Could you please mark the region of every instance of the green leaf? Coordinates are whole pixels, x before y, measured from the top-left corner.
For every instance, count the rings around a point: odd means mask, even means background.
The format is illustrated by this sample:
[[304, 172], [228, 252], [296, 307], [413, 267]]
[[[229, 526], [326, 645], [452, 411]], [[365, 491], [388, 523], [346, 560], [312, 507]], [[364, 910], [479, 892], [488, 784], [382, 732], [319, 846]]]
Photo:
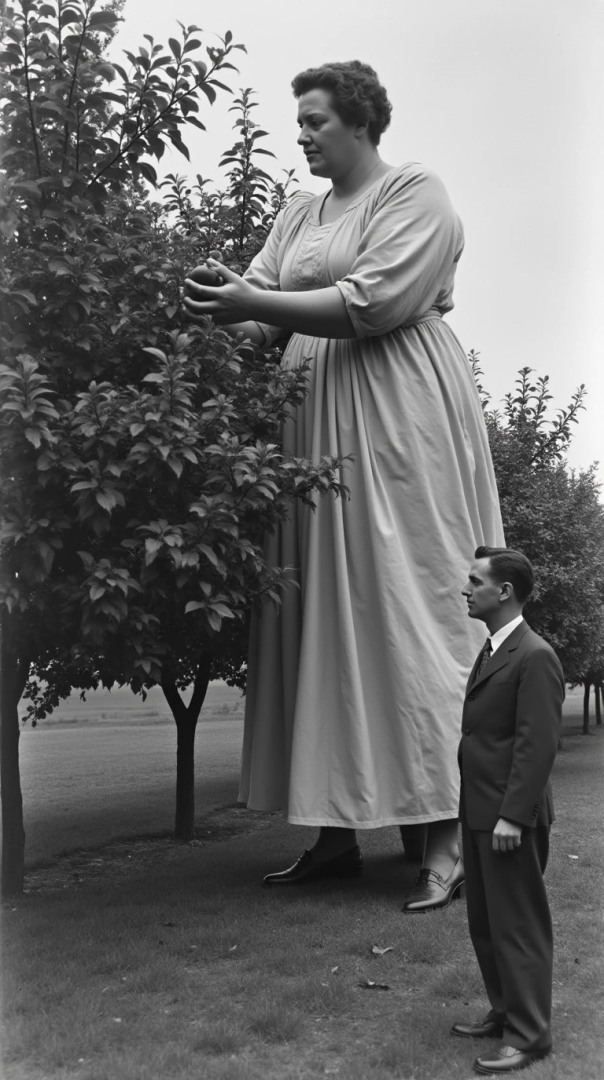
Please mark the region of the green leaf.
[[95, 500], [99, 506], [108, 512], [110, 512], [116, 507], [117, 501], [116, 496], [114, 493], [106, 491], [100, 491], [95, 493]]
[[208, 545], [201, 543], [199, 549], [213, 565], [217, 567], [219, 561], [217, 555]]
[[183, 53], [187, 53], [195, 50], [202, 47], [202, 43], [199, 39], [192, 38], [188, 39], [183, 49]]
[[105, 9], [104, 10], [90, 13], [88, 17], [88, 25], [96, 30], [105, 29], [109, 31], [115, 28], [118, 24], [120, 20], [120, 15]]
[[[205, 82], [199, 82], [198, 87], [207, 97], [212, 105], [215, 101], [217, 96], [215, 91], [212, 86]], [[205, 71], [204, 74], [201, 78], [205, 78]]]
[[181, 44], [177, 39], [173, 38], [169, 38], [168, 42], [173, 54], [176, 59], [180, 59], [182, 53], [182, 49]]
[[140, 171], [146, 180], [154, 186], [157, 186], [157, 172], [149, 162], [139, 162], [139, 167]]
[[220, 631], [222, 623], [222, 619], [216, 612], [212, 610], [208, 610], [206, 613], [208, 621], [212, 629], [217, 633]]
[[15, 183], [14, 190], [19, 194], [25, 193], [34, 195], [38, 199], [42, 197], [41, 189], [37, 182], [32, 180], [26, 180]]
[[192, 125], [197, 128], [204, 131], [206, 130], [206, 126], [196, 117], [188, 113], [187, 118], [187, 124]]
[[64, 26], [76, 23], [81, 23], [82, 19], [82, 15], [77, 9], [65, 5], [61, 5], [59, 11], [60, 26]]
[[26, 440], [37, 449], [41, 446], [42, 438], [39, 429], [29, 427], [25, 429], [24, 433]]
[[185, 607], [185, 614], [200, 610], [205, 608], [207, 606], [203, 603], [198, 601], [189, 601]]
[[224, 618], [233, 618], [234, 614], [232, 610], [223, 603], [215, 603], [211, 605], [211, 610], [215, 611]]

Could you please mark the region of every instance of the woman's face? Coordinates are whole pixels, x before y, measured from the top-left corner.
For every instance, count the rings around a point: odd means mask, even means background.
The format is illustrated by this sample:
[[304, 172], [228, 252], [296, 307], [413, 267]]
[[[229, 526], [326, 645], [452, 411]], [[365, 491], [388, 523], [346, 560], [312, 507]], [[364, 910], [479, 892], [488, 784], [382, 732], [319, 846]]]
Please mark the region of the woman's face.
[[334, 179], [347, 173], [357, 160], [361, 146], [362, 137], [366, 130], [365, 125], [347, 124], [343, 121], [333, 107], [331, 93], [317, 87], [300, 96], [298, 100], [298, 123], [300, 130], [298, 144], [302, 146], [312, 175]]

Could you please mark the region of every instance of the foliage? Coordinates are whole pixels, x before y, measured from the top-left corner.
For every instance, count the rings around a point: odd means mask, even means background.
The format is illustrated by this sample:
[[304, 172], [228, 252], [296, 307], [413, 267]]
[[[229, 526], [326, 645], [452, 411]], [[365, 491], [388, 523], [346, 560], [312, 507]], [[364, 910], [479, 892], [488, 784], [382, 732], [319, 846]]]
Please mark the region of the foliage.
[[[289, 499], [342, 490], [335, 463], [285, 460], [277, 443], [283, 414], [304, 393], [306, 372], [280, 373], [274, 358], [232, 341], [210, 323], [200, 329], [183, 324], [179, 292], [185, 273], [200, 260], [200, 229], [149, 198], [141, 181], [155, 182], [153, 165], [169, 143], [188, 155], [183, 136], [189, 123], [200, 128], [199, 103], [213, 101], [236, 46], [230, 33], [203, 54], [197, 27], [184, 27], [166, 50], [147, 35], [145, 46], [127, 56], [131, 69], [107, 61], [105, 53], [117, 26], [120, 4], [88, 0], [21, 0], [4, 11], [2, 64], [5, 70], [2, 238], [5, 256], [0, 274], [5, 352], [0, 374], [2, 507], [0, 603], [2, 622], [3, 732], [14, 729], [17, 703], [28, 676], [33, 715], [41, 717], [72, 688], [122, 682], [139, 691], [159, 681], [173, 709], [179, 730], [187, 723], [189, 760], [196, 720], [213, 664], [222, 656], [226, 671], [236, 675], [242, 664], [242, 629], [249, 604], [260, 595], [276, 599], [282, 575], [264, 565], [260, 534], [286, 512]], [[254, 164], [258, 134], [243, 124], [241, 169], [231, 160], [231, 191], [221, 201], [216, 233], [240, 260], [248, 257], [247, 239], [274, 212], [273, 198]], [[3, 756], [3, 800], [18, 763], [14, 736]], [[187, 708], [179, 691], [193, 682], [195, 690]], [[245, 215], [232, 202], [246, 193]], [[251, 108], [246, 91], [236, 109]]]
[[219, 45], [206, 48], [207, 61], [197, 57], [201, 44], [198, 27], [180, 25], [180, 38], [169, 38], [169, 49], [155, 43], [152, 37], [144, 34], [147, 45], [139, 47], [138, 53], [125, 52], [131, 69], [107, 61], [105, 54], [119, 21], [123, 0], [101, 5], [95, 0], [57, 0], [51, 3], [34, 0], [22, 0], [7, 6], [3, 16], [3, 51], [0, 58], [8, 73], [4, 91], [4, 122], [8, 137], [8, 159], [21, 196], [43, 202], [78, 195], [105, 204], [108, 190], [120, 193], [127, 169], [134, 181], [143, 177], [155, 183], [155, 171], [146, 158], [161, 159], [168, 142], [189, 157], [181, 130], [187, 125], [205, 128], [198, 116], [200, 92], [212, 104], [217, 88], [228, 89], [215, 75], [234, 67], [227, 58], [236, 48], [229, 31]]
[[[224, 58], [234, 47], [227, 33], [223, 51], [208, 49], [211, 66], [191, 58], [198, 46], [195, 27], [183, 28], [183, 41], [169, 40], [172, 58], [152, 42], [130, 57], [133, 74], [101, 60], [100, 33], [109, 38], [118, 18], [113, 9], [94, 12], [88, 2], [58, 6], [52, 41], [49, 4], [22, 4], [23, 21], [7, 31], [12, 44], [5, 55], [14, 84], [8, 111], [12, 163], [27, 179], [11, 187], [5, 221], [8, 351], [2, 374], [4, 505], [3, 600], [13, 619], [11, 638], [26, 643], [35, 682], [29, 684], [30, 714], [41, 717], [72, 687], [127, 680], [136, 691], [165, 677], [167, 666], [180, 687], [191, 683], [199, 656], [223, 630], [224, 618], [242, 620], [252, 598], [265, 591], [275, 600], [278, 577], [263, 566], [260, 544], [263, 529], [283, 515], [288, 498], [339, 486], [330, 465], [284, 460], [277, 449], [279, 427], [286, 408], [300, 399], [306, 373], [281, 373], [272, 359], [232, 343], [222, 331], [182, 327], [178, 292], [186, 270], [199, 259], [199, 228], [189, 229], [185, 209], [153, 204], [132, 180], [144, 152], [161, 156], [166, 138], [186, 152], [180, 128], [196, 112], [194, 85], [213, 101], [216, 70], [231, 66]], [[249, 118], [249, 90], [235, 104], [242, 141], [227, 154], [232, 180], [214, 236], [240, 261], [244, 256], [244, 240], [268, 224], [274, 211], [267, 175], [252, 164], [259, 132]], [[37, 173], [49, 178], [52, 210]], [[24, 110], [30, 116], [29, 141], [22, 139]], [[186, 626], [176, 626], [189, 598]], [[42, 108], [50, 95], [54, 103], [48, 119]], [[17, 89], [25, 79], [27, 110]], [[63, 62], [58, 72], [51, 62], [57, 51]], [[238, 664], [226, 648], [226, 665]], [[87, 136], [87, 156], [78, 146]], [[100, 88], [111, 77], [111, 92]], [[186, 646], [178, 656], [180, 635]]]
[[[74, 685], [129, 683], [135, 691], [164, 680], [168, 671], [182, 688], [192, 683], [201, 653], [220, 654], [225, 620], [243, 619], [252, 600], [265, 594], [276, 602], [281, 573], [264, 565], [261, 536], [283, 515], [292, 496], [310, 502], [313, 490], [339, 490], [331, 466], [283, 458], [278, 445], [278, 432], [285, 410], [305, 392], [301, 375], [284, 372], [243, 345], [235, 346], [226, 333], [194, 328], [189, 335], [173, 331], [167, 351], [147, 349], [149, 370], [138, 385], [94, 381], [71, 400], [56, 400], [32, 359], [24, 356], [2, 370], [2, 399], [6, 420], [0, 445], [6, 474], [3, 600], [31, 651], [30, 714], [41, 718]], [[35, 489], [37, 518], [33, 520], [28, 501]]]
[[165, 207], [176, 215], [176, 226], [184, 235], [197, 237], [200, 251], [207, 257], [213, 250], [237, 272], [242, 272], [263, 245], [278, 213], [284, 207], [295, 179], [293, 170], [284, 170], [284, 181], [275, 181], [254, 159], [259, 155], [273, 157], [273, 153], [257, 145], [268, 134], [252, 121], [251, 112], [258, 105], [251, 100], [252, 89], [242, 89], [230, 110], [238, 114], [235, 123], [239, 138], [223, 156], [219, 165], [229, 168], [227, 189], [223, 191], [206, 190], [209, 181], [197, 173], [195, 186], [191, 187], [185, 177], [169, 173], [160, 186], [165, 188]]
[[600, 502], [595, 467], [578, 472], [569, 468], [565, 455], [586, 396], [583, 385], [575, 392], [568, 407], [549, 416], [549, 404], [552, 399], [548, 376], [536, 377], [528, 366], [520, 370], [513, 393], [506, 395], [502, 412], [488, 408], [488, 398], [481, 387], [477, 353], [469, 354], [482, 397], [498, 486], [507, 545], [523, 550], [537, 570], [537, 587], [526, 611], [529, 622], [558, 651], [568, 682], [581, 682], [604, 649], [604, 508]]

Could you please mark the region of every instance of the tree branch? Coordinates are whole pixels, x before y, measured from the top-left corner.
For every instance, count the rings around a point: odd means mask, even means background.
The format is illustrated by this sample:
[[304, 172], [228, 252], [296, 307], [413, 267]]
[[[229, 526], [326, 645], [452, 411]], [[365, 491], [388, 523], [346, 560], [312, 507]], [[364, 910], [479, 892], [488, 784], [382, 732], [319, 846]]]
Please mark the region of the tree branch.
[[120, 146], [117, 152], [91, 179], [87, 186], [89, 188], [122, 157], [155, 126], [177, 105], [186, 98], [192, 96], [201, 85], [208, 82], [208, 78], [221, 68], [223, 59], [233, 50], [229, 45], [218, 61], [215, 61], [206, 74], [194, 83], [192, 87], [179, 96], [173, 87], [169, 103], [161, 110], [128, 141], [124, 147]]

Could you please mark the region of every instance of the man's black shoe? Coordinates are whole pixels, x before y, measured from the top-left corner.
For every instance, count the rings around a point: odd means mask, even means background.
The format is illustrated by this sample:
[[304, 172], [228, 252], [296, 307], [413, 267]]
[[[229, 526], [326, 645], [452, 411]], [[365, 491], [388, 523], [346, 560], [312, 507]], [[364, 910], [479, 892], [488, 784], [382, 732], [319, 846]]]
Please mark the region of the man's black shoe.
[[525, 1051], [510, 1046], [504, 1045], [489, 1055], [478, 1057], [474, 1063], [474, 1071], [480, 1075], [500, 1075], [530, 1067], [538, 1061], [548, 1056], [551, 1051], [551, 1047], [539, 1050]]

